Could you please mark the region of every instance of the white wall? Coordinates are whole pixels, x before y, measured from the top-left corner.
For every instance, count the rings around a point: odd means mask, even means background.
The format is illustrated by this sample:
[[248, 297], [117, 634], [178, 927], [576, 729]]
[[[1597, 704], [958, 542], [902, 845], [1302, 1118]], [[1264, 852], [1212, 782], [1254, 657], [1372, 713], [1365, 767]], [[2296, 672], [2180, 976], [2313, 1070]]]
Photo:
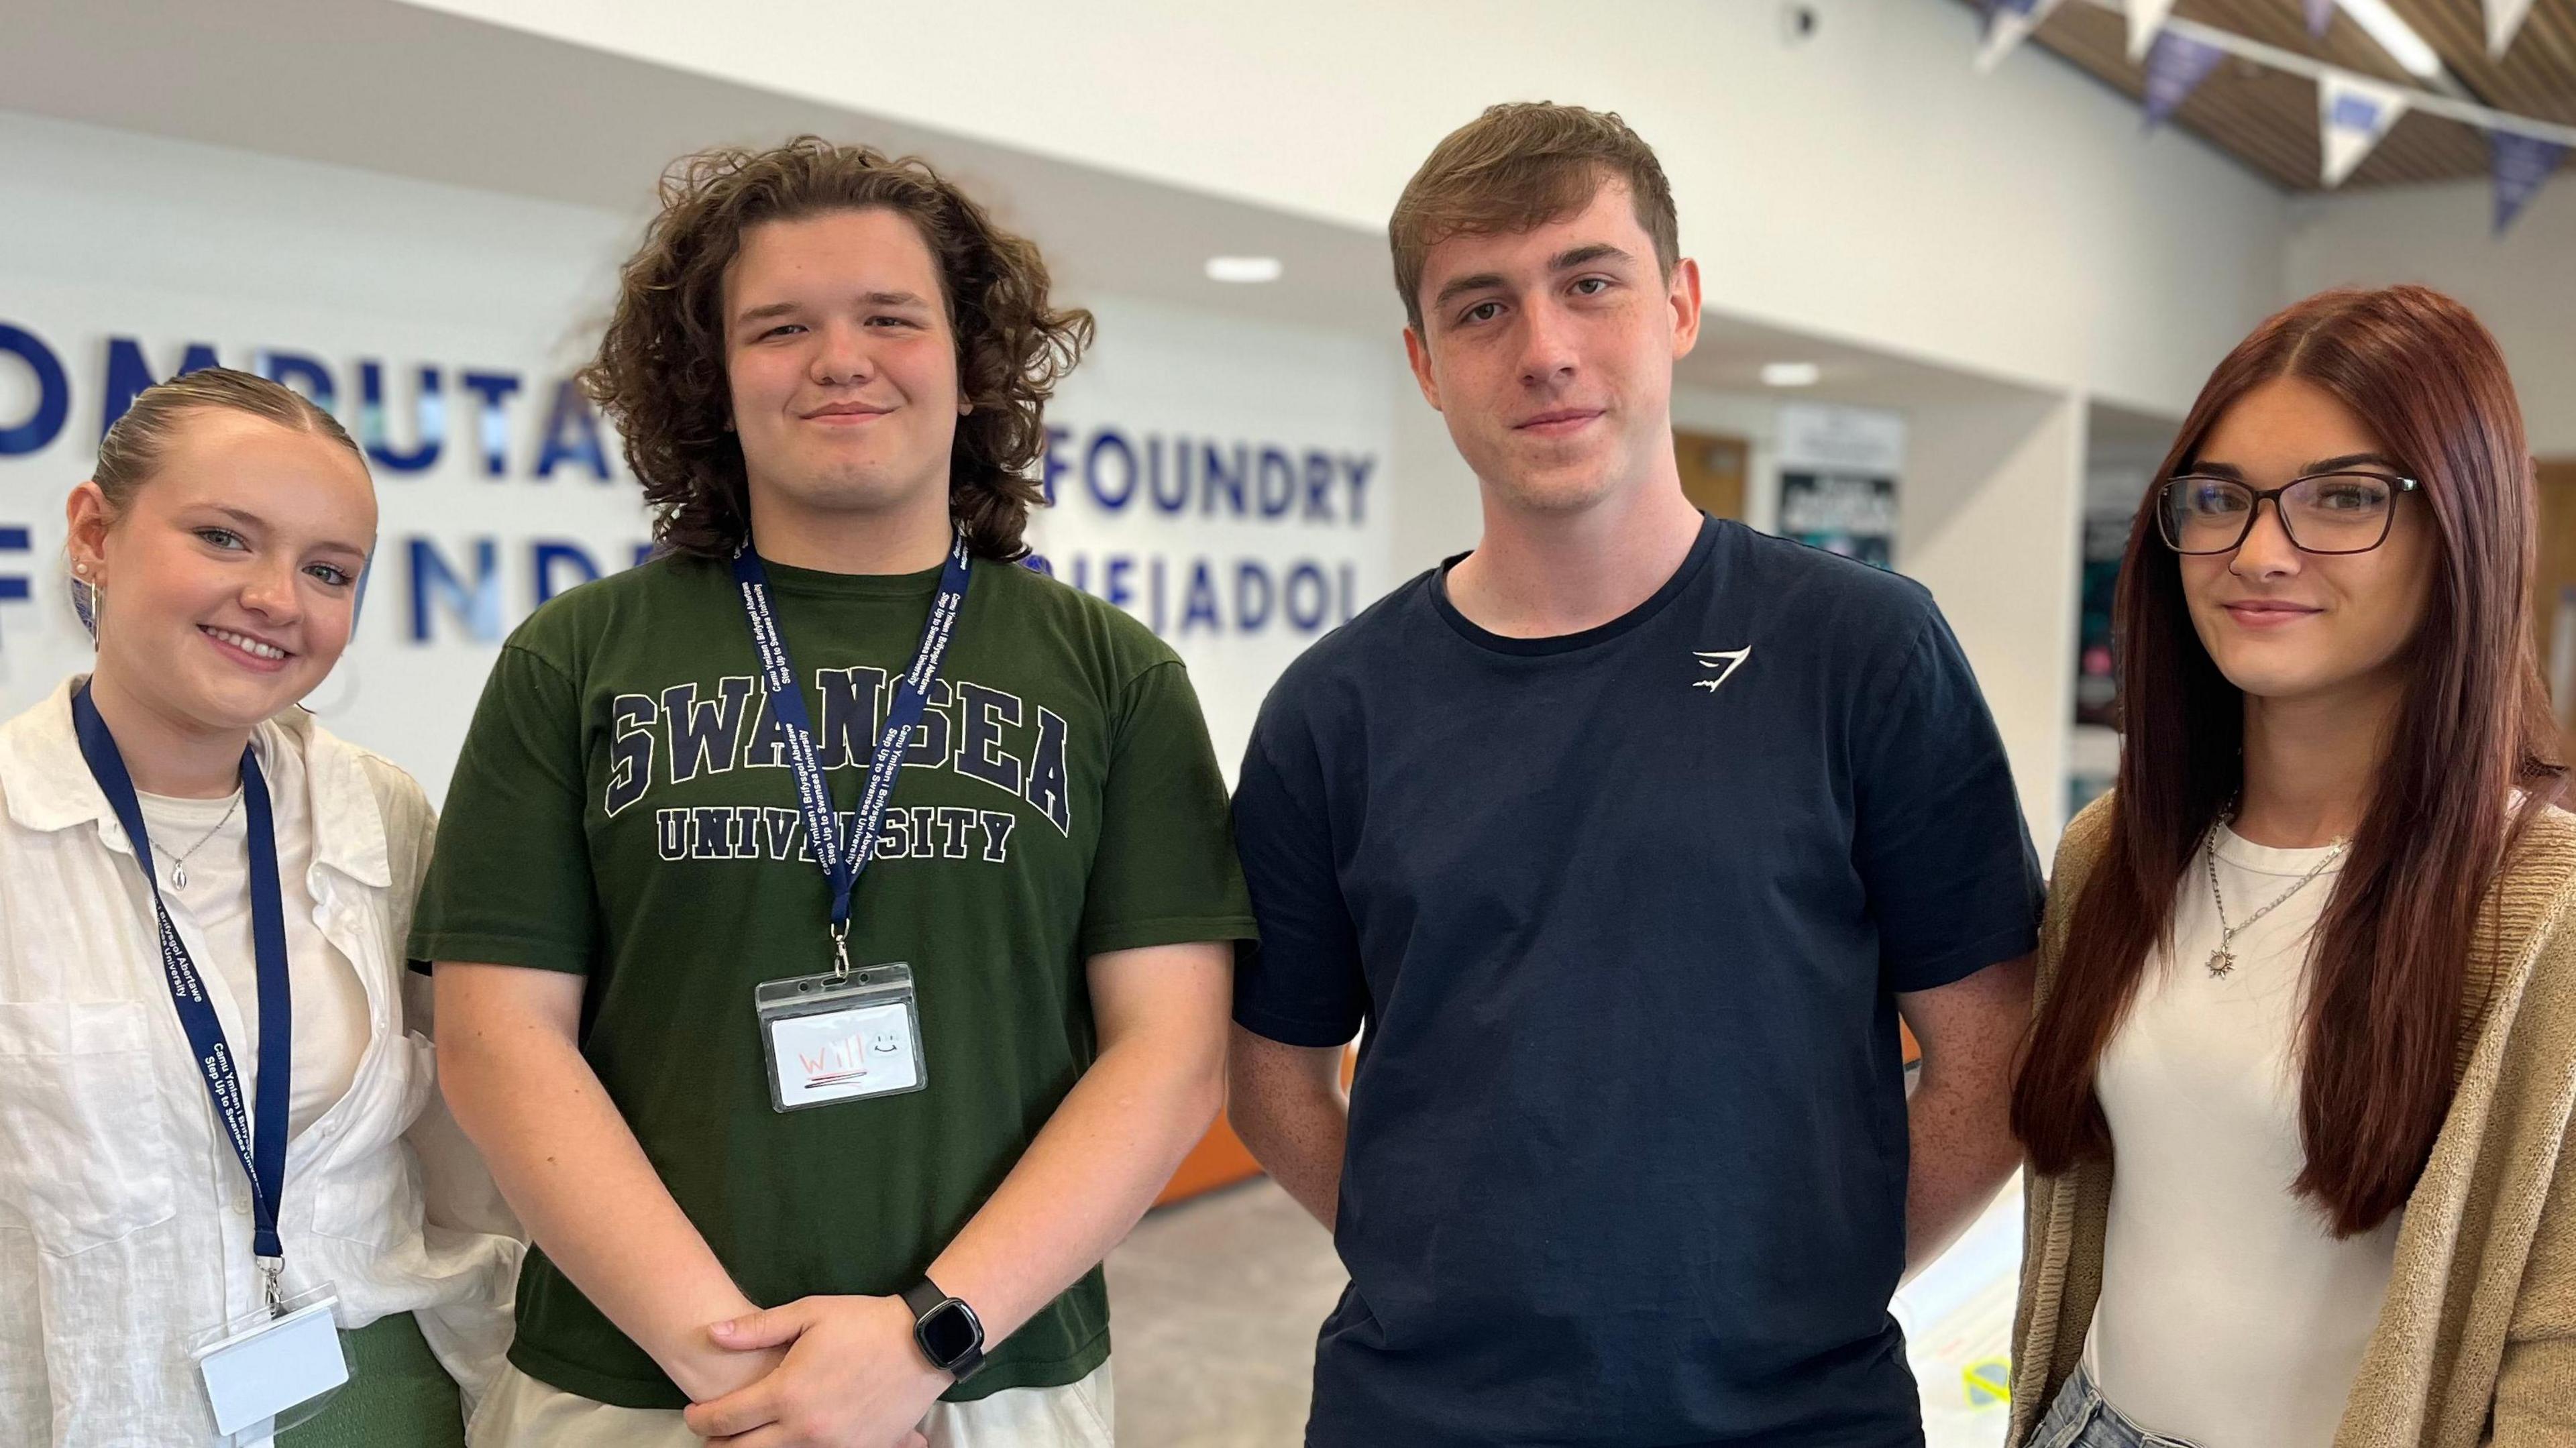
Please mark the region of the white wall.
[[2536, 456], [2576, 457], [2576, 182], [2563, 177], [2539, 196], [2506, 236], [2492, 236], [2490, 187], [2483, 181], [2347, 193], [2298, 207], [2288, 243], [2287, 279], [2294, 297], [2335, 285], [2419, 282], [2447, 292], [2471, 306], [2498, 338], [2513, 372]]
[[2247, 171], [2174, 130], [2143, 136], [2135, 106], [2046, 55], [2025, 54], [1981, 82], [1968, 68], [1977, 19], [1970, 7], [1924, 0], [1820, 0], [1821, 35], [1801, 47], [1783, 43], [1776, 6], [1756, 0], [1633, 0], [1586, 15], [1543, 0], [1445, 0], [1389, 6], [1354, 0], [1218, 8], [1188, 0], [851, 7], [833, 0], [773, 0], [755, 9], [673, 0], [412, 0], [412, 4], [920, 126], [1374, 230], [1430, 145], [1495, 99], [1551, 99], [1619, 110], [1659, 149], [1679, 197], [1686, 249], [1703, 258], [1712, 308], [2003, 375], [2173, 408], [2279, 293], [2283, 199]]
[[[0, 322], [41, 339], [68, 377], [70, 419], [43, 449], [0, 456], [0, 528], [31, 534], [27, 552], [0, 552], [0, 577], [29, 580], [32, 598], [0, 602], [0, 718], [28, 707], [89, 655], [62, 588], [63, 497], [91, 469], [103, 419], [110, 338], [136, 338], [156, 376], [175, 371], [188, 344], [209, 343], [222, 364], [250, 368], [265, 348], [310, 354], [336, 378], [339, 414], [363, 440], [356, 375], [363, 358], [386, 369], [393, 442], [415, 442], [415, 374], [425, 365], [441, 372], [447, 436], [438, 462], [416, 473], [376, 467], [381, 534], [355, 645], [312, 703], [332, 726], [409, 767], [437, 796], [500, 639], [537, 602], [537, 543], [577, 544], [604, 572], [626, 564], [649, 535], [640, 493], [619, 467], [604, 481], [575, 466], [537, 476], [553, 385], [587, 358], [636, 228], [626, 216], [1, 112]], [[1262, 322], [1117, 297], [1092, 296], [1101, 339], [1048, 411], [1060, 437], [1049, 467], [1060, 503], [1033, 524], [1032, 541], [1072, 579], [1155, 625], [1191, 665], [1221, 758], [1231, 769], [1269, 682], [1305, 644], [1386, 588], [1400, 475], [1390, 432], [1398, 379], [1382, 342], [1345, 332]], [[1147, 450], [1184, 439], [1257, 458], [1270, 445], [1298, 464], [1296, 505], [1239, 514], [1199, 495], [1168, 507], [1153, 503]], [[416, 540], [472, 581], [476, 546], [489, 539], [496, 564], [487, 617], [478, 622], [431, 593], [415, 614]], [[505, 463], [495, 477], [482, 459], [482, 408], [461, 386], [464, 369], [519, 375], [525, 388], [501, 413]], [[30, 367], [0, 353], [0, 431], [23, 425], [37, 400]], [[1083, 464], [1104, 429], [1140, 461], [1132, 481], [1105, 454], [1096, 489]], [[1269, 578], [1269, 608], [1249, 624], [1237, 606], [1247, 564]], [[1213, 580], [1214, 617], [1190, 612], [1191, 581], [1202, 565]], [[1310, 456], [1336, 469], [1319, 505], [1301, 487]], [[1301, 569], [1322, 583], [1291, 596]]]
[[1909, 415], [1905, 474], [1901, 486], [1897, 569], [1929, 586], [1974, 668], [2011, 760], [2023, 808], [2044, 860], [2050, 857], [2064, 820], [2078, 599], [2081, 495], [2069, 482], [2081, 474], [2085, 443], [2084, 408], [2077, 396], [2033, 396], [1918, 410]]

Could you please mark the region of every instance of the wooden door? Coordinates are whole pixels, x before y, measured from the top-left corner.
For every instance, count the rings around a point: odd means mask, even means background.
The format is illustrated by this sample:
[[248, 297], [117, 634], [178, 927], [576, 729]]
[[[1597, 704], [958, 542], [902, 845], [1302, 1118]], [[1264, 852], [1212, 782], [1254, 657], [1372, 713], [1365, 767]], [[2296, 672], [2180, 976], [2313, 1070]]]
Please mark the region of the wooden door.
[[1749, 444], [1743, 437], [1678, 431], [1674, 433], [1677, 462], [1685, 495], [1698, 508], [1716, 517], [1741, 520], [1745, 514]]

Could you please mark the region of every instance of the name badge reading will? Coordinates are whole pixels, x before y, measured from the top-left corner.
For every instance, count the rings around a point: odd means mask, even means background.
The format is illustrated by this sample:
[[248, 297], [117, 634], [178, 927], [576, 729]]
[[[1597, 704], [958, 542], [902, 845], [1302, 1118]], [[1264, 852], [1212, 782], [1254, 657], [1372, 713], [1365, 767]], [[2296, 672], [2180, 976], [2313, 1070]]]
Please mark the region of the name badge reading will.
[[781, 1112], [925, 1089], [927, 1084], [913, 977], [907, 964], [897, 963], [762, 983], [756, 987], [755, 1006], [767, 1058], [774, 1110]]

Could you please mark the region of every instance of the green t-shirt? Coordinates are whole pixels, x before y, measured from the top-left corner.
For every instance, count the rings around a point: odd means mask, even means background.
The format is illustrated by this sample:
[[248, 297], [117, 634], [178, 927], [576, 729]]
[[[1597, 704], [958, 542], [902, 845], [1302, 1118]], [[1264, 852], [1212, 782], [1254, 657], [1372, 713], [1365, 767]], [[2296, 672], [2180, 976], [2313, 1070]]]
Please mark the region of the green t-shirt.
[[[565, 593], [532, 616], [502, 649], [462, 749], [409, 950], [416, 959], [504, 964], [586, 974], [581, 1048], [673, 1196], [747, 1295], [766, 1306], [816, 1294], [894, 1294], [917, 1279], [997, 1187], [1097, 1054], [1084, 962], [1097, 952], [1250, 937], [1255, 931], [1230, 838], [1224, 785], [1186, 672], [1170, 650], [1124, 613], [1024, 568], [977, 560], [962, 616], [856, 896], [849, 946], [853, 963], [910, 962], [918, 995], [927, 1090], [776, 1113], [753, 1005], [755, 984], [830, 969], [827, 882], [806, 848], [794, 782], [729, 568], [721, 562], [669, 556]], [[891, 688], [915, 649], [939, 575], [842, 576], [770, 565], [774, 602], [839, 810], [855, 808]], [[532, 1251], [520, 1283], [514, 1365], [555, 1387], [620, 1407], [677, 1408], [687, 1400], [544, 1256]], [[955, 1398], [1078, 1381], [1108, 1356], [1106, 1291], [1097, 1268], [1005, 1342]]]

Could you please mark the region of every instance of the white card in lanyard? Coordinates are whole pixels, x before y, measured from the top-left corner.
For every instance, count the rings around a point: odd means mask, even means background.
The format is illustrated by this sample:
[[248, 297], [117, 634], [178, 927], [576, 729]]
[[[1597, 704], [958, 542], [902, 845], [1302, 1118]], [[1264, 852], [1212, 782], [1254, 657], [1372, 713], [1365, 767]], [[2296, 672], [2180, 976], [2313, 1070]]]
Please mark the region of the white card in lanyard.
[[280, 1295], [283, 1250], [278, 1231], [291, 1082], [293, 1025], [280, 876], [270, 799], [254, 751], [244, 748], [241, 776], [250, 840], [250, 883], [260, 1036], [255, 1098], [245, 1102], [238, 1066], [205, 986], [162, 901], [137, 793], [112, 734], [84, 685], [71, 699], [76, 736], [86, 763], [124, 831], [153, 900], [164, 979], [220, 1124], [250, 1182], [255, 1252], [264, 1299], [256, 1311], [200, 1335], [197, 1344], [202, 1379], [225, 1444], [252, 1445], [318, 1411], [349, 1375], [332, 1314], [337, 1299], [325, 1286], [291, 1300]]
[[830, 971], [761, 983], [755, 988], [755, 1014], [766, 1058], [773, 1109], [782, 1112], [926, 1089], [927, 1071], [911, 967], [900, 962], [852, 970], [846, 944], [852, 899], [858, 879], [869, 863], [910, 735], [917, 725], [955, 629], [971, 579], [969, 550], [963, 531], [955, 534], [914, 659], [901, 679], [873, 752], [866, 784], [846, 834], [833, 808], [805, 701], [771, 606], [765, 568], [747, 540], [733, 555], [732, 566], [759, 661], [773, 717], [781, 726], [812, 853], [824, 869], [832, 896], [828, 935], [833, 955]]
[[350, 1377], [336, 1324], [337, 1296], [326, 1287], [287, 1298], [235, 1322], [199, 1335], [191, 1348], [215, 1421], [221, 1448], [259, 1448], [275, 1435], [317, 1417]]
[[762, 983], [756, 989], [756, 1010], [769, 1059], [772, 1106], [782, 1112], [862, 1098], [922, 1090], [928, 1086], [921, 1053], [917, 1003], [908, 964], [890, 964]]

